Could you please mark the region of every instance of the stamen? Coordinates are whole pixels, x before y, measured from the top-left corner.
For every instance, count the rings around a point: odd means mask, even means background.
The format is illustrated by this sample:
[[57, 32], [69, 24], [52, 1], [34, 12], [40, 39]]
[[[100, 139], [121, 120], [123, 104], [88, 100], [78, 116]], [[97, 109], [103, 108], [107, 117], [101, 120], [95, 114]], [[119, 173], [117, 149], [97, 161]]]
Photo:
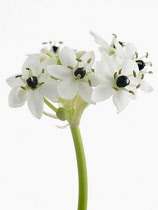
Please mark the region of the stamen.
[[30, 70], [30, 68], [25, 68], [26, 70]]
[[93, 72], [95, 72], [95, 70], [93, 69], [90, 70]]
[[45, 82], [41, 82], [40, 84], [39, 82], [39, 86], [43, 85], [44, 83]]
[[116, 91], [120, 90], [118, 89], [120, 88], [115, 87], [111, 87]]
[[117, 73], [116, 71], [114, 74], [114, 79], [116, 79]]
[[44, 73], [44, 69], [42, 69], [42, 73]]
[[44, 42], [42, 43], [43, 45], [48, 44], [48, 42]]
[[111, 34], [116, 38], [117, 38], [117, 35], [115, 34]]
[[79, 58], [77, 58], [75, 59], [79, 62], [81, 62], [83, 61]]
[[139, 53], [135, 52], [136, 60], [138, 58], [138, 54]]
[[133, 76], [136, 77], [136, 73], [133, 69]]
[[140, 83], [136, 86], [137, 90], [141, 85]]
[[149, 55], [147, 51], [146, 53], [146, 57], [147, 59]]
[[82, 77], [80, 76], [82, 75], [78, 74], [75, 79], [76, 80], [78, 80]]
[[92, 58], [89, 58], [87, 61], [88, 65], [92, 60]]
[[71, 66], [66, 66], [70, 69], [73, 70], [73, 67]]
[[128, 91], [128, 92], [134, 95], [136, 94], [131, 90]]
[[151, 71], [147, 72], [150, 74], [153, 74], [153, 72]]
[[121, 68], [118, 73], [119, 74], [121, 74], [122, 70]]
[[92, 86], [92, 84], [91, 80], [88, 79], [88, 82], [89, 86]]
[[141, 77], [142, 80], [144, 78], [144, 74], [142, 74]]
[[19, 75], [15, 76], [15, 78], [23, 77], [21, 76], [23, 75]]
[[24, 90], [26, 90], [26, 88], [22, 86], [20, 87]]

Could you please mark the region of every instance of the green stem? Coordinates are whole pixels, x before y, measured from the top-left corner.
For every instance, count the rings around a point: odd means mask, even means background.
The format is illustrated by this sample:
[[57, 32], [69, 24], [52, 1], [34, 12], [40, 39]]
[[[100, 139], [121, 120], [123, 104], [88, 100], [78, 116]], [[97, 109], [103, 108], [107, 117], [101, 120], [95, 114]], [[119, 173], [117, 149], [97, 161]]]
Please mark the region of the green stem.
[[45, 97], [44, 99], [44, 103], [49, 107], [55, 112], [57, 111], [57, 108], [50, 103]]
[[73, 139], [75, 148], [77, 161], [78, 169], [79, 188], [78, 206], [78, 210], [87, 210], [87, 206], [88, 190], [87, 172], [86, 163], [85, 155], [83, 145], [81, 136], [80, 131], [78, 126], [74, 127], [72, 127], [70, 126]]

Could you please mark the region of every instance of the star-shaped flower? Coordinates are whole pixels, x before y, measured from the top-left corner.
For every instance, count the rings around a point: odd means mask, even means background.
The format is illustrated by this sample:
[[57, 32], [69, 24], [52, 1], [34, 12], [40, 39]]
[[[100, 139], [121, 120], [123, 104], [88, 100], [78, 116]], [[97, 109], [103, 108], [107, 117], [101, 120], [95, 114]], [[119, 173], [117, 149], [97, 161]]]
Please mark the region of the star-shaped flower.
[[54, 77], [60, 80], [61, 80], [57, 88], [59, 94], [61, 98], [69, 100], [73, 99], [76, 95], [78, 93], [81, 97], [84, 100], [89, 103], [91, 103], [92, 86], [96, 86], [98, 83], [98, 81], [95, 75], [92, 71], [92, 67], [94, 62], [95, 57], [94, 52], [90, 51], [85, 53], [79, 58], [77, 56], [74, 50], [71, 49], [67, 47], [65, 47], [60, 51], [59, 56], [62, 65], [51, 65], [47, 67], [48, 72]]
[[50, 76], [46, 70], [46, 66], [52, 64], [50, 65], [56, 64], [56, 59], [52, 58], [47, 59], [40, 63], [40, 61], [38, 57], [33, 55], [28, 57], [24, 64], [22, 69], [22, 73], [9, 77], [7, 80], [8, 85], [13, 88], [10, 92], [9, 97], [9, 105], [12, 107], [20, 107], [24, 105], [27, 100], [28, 107], [31, 113], [37, 118], [41, 118], [43, 111], [43, 107], [44, 103], [43, 101], [43, 97], [53, 100], [57, 98], [58, 96], [57, 91], [57, 87], [58, 81], [49, 78]]
[[136, 82], [136, 77], [139, 72], [138, 66], [137, 66], [136, 62], [130, 59], [127, 59], [121, 63], [120, 64], [120, 60], [116, 61], [111, 57], [104, 52], [102, 54], [102, 60], [97, 62], [95, 70], [97, 75], [102, 79], [102, 81], [94, 90], [92, 94], [92, 100], [96, 102], [102, 101], [107, 99], [112, 96], [113, 96], [113, 101], [116, 107], [117, 107], [118, 113], [124, 109], [128, 104], [129, 102], [129, 98], [134, 99], [135, 99], [136, 95], [136, 91], [138, 87], [138, 85]]
[[149, 84], [145, 81], [144, 76], [149, 73], [150, 74], [153, 72], [151, 71], [147, 71], [145, 67], [148, 66], [152, 66], [152, 63], [150, 62], [146, 62], [142, 59], [147, 58], [148, 58], [148, 53], [146, 53], [146, 55], [139, 58], [138, 55], [138, 51], [134, 44], [130, 43], [127, 43], [125, 47], [122, 47], [118, 41], [116, 40], [115, 39], [114, 44], [115, 46], [117, 51], [117, 55], [123, 60], [128, 59], [134, 60], [138, 66], [139, 72], [138, 77], [137, 75], [137, 80], [140, 85], [140, 89], [145, 92], [151, 92], [153, 90], [150, 84]]

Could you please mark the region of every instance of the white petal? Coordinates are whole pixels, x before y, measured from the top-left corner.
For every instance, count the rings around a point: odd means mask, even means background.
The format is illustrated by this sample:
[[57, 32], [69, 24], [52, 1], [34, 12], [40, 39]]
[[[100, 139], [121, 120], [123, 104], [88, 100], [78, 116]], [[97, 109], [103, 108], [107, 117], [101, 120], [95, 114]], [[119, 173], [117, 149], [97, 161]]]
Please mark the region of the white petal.
[[145, 92], [148, 93], [154, 90], [153, 89], [151, 86], [152, 85], [150, 85], [143, 79], [144, 80], [140, 80], [140, 85], [141, 83], [140, 89]]
[[114, 95], [113, 96], [113, 101], [116, 107], [118, 112], [117, 113], [121, 112], [124, 108], [128, 105], [129, 101], [127, 94], [127, 92], [122, 90], [123, 91], [115, 91]]
[[92, 97], [92, 101], [97, 102], [103, 101], [107, 99], [113, 94], [115, 90], [113, 88], [106, 84], [102, 83], [100, 84], [93, 90]]
[[47, 68], [46, 68], [49, 74], [56, 78], [61, 79], [61, 80], [69, 78], [71, 75], [71, 71], [73, 70], [63, 67], [65, 66], [57, 65], [49, 65], [51, 66], [47, 66]]
[[59, 56], [62, 64], [66, 67], [68, 66], [75, 67], [77, 63], [76, 56], [75, 52], [73, 52], [75, 51], [67, 47], [64, 47], [60, 52]]
[[95, 33], [91, 31], [90, 30], [90, 34], [95, 38], [96, 43], [97, 43], [101, 45], [106, 48], [109, 48], [109, 46], [105, 40], [100, 37], [100, 36]]
[[[80, 59], [82, 60], [82, 61], [78, 63], [79, 67], [84, 67], [86, 71], [90, 70], [92, 67], [94, 63], [95, 59], [95, 55], [93, 51], [89, 51], [91, 52], [86, 52], [83, 56], [82, 55]], [[90, 59], [91, 59], [89, 63], [86, 62]]]
[[113, 77], [113, 75], [114, 73], [110, 71], [110, 70], [106, 62], [107, 61], [101, 60], [103, 61], [97, 61], [95, 64], [95, 69], [96, 75], [100, 77], [100, 79], [101, 77], [103, 81], [107, 76], [112, 77]]
[[92, 90], [92, 86], [91, 88], [87, 82], [79, 82], [78, 89], [78, 93], [84, 101], [89, 102], [87, 103], [92, 103], [91, 98]]
[[84, 53], [85, 55], [86, 51], [80, 51], [76, 52], [77, 59], [78, 58], [80, 58]]
[[106, 52], [102, 52], [102, 59], [105, 60], [105, 61], [107, 64], [109, 68], [111, 73], [114, 74], [118, 69], [118, 68], [113, 58], [114, 57], [109, 56]]
[[19, 86], [25, 86], [24, 82], [19, 78], [21, 77], [16, 77], [19, 75], [15, 74], [17, 75], [14, 75], [8, 78], [6, 81], [9, 86], [13, 88]]
[[134, 59], [135, 55], [135, 54], [137, 51], [136, 47], [131, 43], [127, 43], [127, 45], [125, 47], [126, 53], [128, 58], [130, 59]]
[[33, 116], [39, 119], [42, 117], [43, 109], [43, 105], [44, 105], [43, 101], [43, 97], [39, 91], [37, 90], [32, 90], [29, 92], [28, 101], [27, 100], [29, 109]]
[[24, 105], [25, 101], [21, 100], [18, 96], [18, 94], [21, 88], [20, 87], [16, 87], [14, 88], [10, 91], [8, 100], [9, 104], [9, 106], [15, 108], [20, 107]]
[[91, 86], [94, 87], [96, 87], [98, 84], [99, 86], [99, 84], [101, 81], [99, 77], [93, 72], [92, 72], [86, 76], [85, 79], [88, 83], [88, 79], [91, 83]]
[[78, 81], [76, 80], [72, 77], [71, 77], [67, 79], [62, 81], [63, 82], [60, 82], [57, 88], [59, 94], [61, 98], [69, 100], [73, 98], [75, 98], [73, 97], [77, 94], [78, 86]]
[[120, 69], [122, 69], [122, 73], [121, 74], [125, 75], [129, 75], [133, 74], [133, 71], [135, 71], [137, 75], [139, 72], [138, 66], [135, 61], [130, 59], [127, 59], [121, 64]]
[[32, 55], [28, 57], [23, 65], [22, 69], [23, 71], [23, 75], [27, 77], [29, 71], [25, 69], [27, 68], [31, 69], [32, 74], [35, 76], [39, 75], [41, 73], [42, 69], [39, 58], [37, 57], [39, 56]]
[[46, 66], [51, 65], [56, 65], [57, 63], [57, 59], [55, 58], [49, 58], [41, 62], [41, 66], [43, 70]]
[[58, 92], [57, 94], [57, 89], [58, 81], [51, 79], [49, 80], [43, 84], [38, 88], [41, 94], [42, 95], [47, 98], [51, 100], [53, 100], [59, 97]]
[[127, 57], [123, 48], [117, 40], [116, 38], [114, 41], [114, 45], [116, 49], [118, 56], [119, 56], [123, 59], [125, 59]]

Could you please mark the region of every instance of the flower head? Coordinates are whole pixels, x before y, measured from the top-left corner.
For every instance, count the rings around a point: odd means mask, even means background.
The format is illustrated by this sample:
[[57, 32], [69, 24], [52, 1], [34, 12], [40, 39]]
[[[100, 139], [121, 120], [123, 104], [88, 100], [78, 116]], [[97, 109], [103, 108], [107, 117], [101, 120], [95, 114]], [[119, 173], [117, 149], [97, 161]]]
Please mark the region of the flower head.
[[7, 80], [8, 85], [13, 88], [10, 92], [9, 97], [9, 105], [12, 107], [20, 107], [25, 104], [26, 100], [27, 101], [30, 112], [37, 118], [41, 118], [43, 111], [43, 97], [45, 97], [52, 100], [57, 98], [58, 97], [57, 90], [57, 86], [58, 82], [55, 80], [49, 78], [50, 76], [46, 70], [46, 66], [51, 64], [56, 64], [56, 59], [52, 58], [53, 59], [47, 59], [40, 63], [40, 61], [38, 57], [33, 55], [28, 57], [24, 64], [22, 69], [22, 73], [9, 77]]
[[95, 75], [92, 71], [92, 67], [94, 62], [95, 57], [93, 52], [92, 51], [84, 53], [79, 57], [76, 55], [75, 51], [67, 47], [64, 47], [59, 54], [59, 57], [62, 65], [51, 65], [47, 67], [48, 72], [54, 77], [60, 80], [61, 80], [57, 88], [59, 94], [61, 98], [69, 100], [73, 99], [76, 95], [78, 93], [81, 97], [84, 100], [89, 103], [91, 103], [92, 86], [94, 86], [97, 84], [97, 80]]
[[104, 52], [102, 54], [102, 60], [97, 62], [96, 64], [96, 68], [95, 68], [97, 76], [101, 78], [102, 82], [95, 88], [92, 94], [92, 100], [96, 102], [102, 101], [105, 100], [110, 97], [113, 96], [113, 101], [115, 105], [117, 108], [118, 112], [122, 111], [128, 104], [129, 102], [129, 98], [134, 99], [135, 99], [136, 95], [137, 85], [136, 76], [139, 72], [137, 64], [133, 60], [127, 59], [121, 63], [120, 60], [115, 60]]

